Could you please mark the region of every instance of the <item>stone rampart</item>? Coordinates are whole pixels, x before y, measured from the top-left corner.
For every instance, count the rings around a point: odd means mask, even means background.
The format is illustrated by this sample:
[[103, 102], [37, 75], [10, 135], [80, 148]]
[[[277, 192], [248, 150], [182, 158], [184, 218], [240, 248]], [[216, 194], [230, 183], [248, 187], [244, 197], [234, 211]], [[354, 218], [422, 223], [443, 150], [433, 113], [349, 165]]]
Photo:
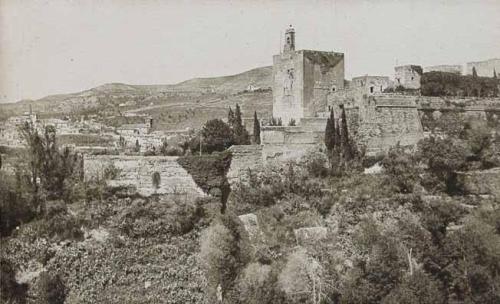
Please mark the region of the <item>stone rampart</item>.
[[[106, 168], [115, 168], [116, 177], [107, 181], [109, 186], [134, 186], [140, 194], [148, 196], [154, 193], [172, 195], [176, 195], [190, 197], [200, 197], [205, 195], [203, 191], [198, 187], [193, 179], [186, 170], [179, 165], [175, 156], [150, 156], [146, 157], [142, 156], [106, 155], [93, 156], [86, 155], [84, 158], [84, 173], [85, 179], [98, 178], [102, 177]], [[154, 172], [158, 172], [160, 176], [159, 188], [155, 190], [153, 185], [152, 178]]]
[[249, 170], [256, 172], [263, 170], [262, 145], [236, 145], [229, 148], [232, 156], [231, 159], [231, 164], [226, 177], [231, 185], [241, 180], [245, 180], [248, 176]]

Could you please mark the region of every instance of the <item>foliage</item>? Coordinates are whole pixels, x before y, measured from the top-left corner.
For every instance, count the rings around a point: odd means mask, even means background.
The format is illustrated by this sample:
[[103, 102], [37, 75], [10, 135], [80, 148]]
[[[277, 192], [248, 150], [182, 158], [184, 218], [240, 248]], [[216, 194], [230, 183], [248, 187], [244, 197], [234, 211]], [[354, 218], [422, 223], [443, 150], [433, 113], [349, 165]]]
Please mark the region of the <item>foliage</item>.
[[52, 126], [46, 126], [42, 137], [32, 124], [26, 123], [20, 129], [21, 135], [26, 142], [28, 147], [26, 162], [27, 166], [19, 167], [17, 173], [20, 177], [31, 189], [33, 199], [36, 205], [40, 198], [40, 185], [48, 199], [56, 199], [64, 197], [66, 191], [68, 191], [66, 181], [71, 179], [75, 182], [79, 177], [78, 166], [79, 160], [76, 154], [71, 153], [68, 148], [60, 150], [56, 141], [56, 129]]
[[336, 146], [338, 140], [337, 137], [337, 133], [335, 129], [335, 121], [333, 109], [330, 109], [330, 116], [327, 120], [326, 126], [325, 129], [325, 138], [324, 142], [327, 149], [331, 154], [332, 152]]
[[192, 202], [184, 200], [161, 201], [153, 198], [151, 199], [135, 199], [128, 205], [117, 213], [117, 218], [113, 221], [112, 226], [117, 228], [121, 232], [131, 238], [165, 238], [174, 235], [182, 235], [189, 232], [202, 223], [205, 213], [205, 211], [202, 206], [198, 201]]
[[61, 277], [57, 274], [53, 274], [46, 272], [41, 272], [39, 280], [39, 299], [40, 303], [47, 304], [64, 304], [68, 293], [68, 291]]
[[[204, 126], [201, 132], [202, 144], [202, 152], [211, 153], [217, 151], [221, 151], [225, 150], [235, 143], [233, 132], [229, 125], [225, 123], [219, 119], [214, 119], [208, 121]], [[199, 150], [199, 137], [196, 142], [190, 145], [190, 148], [193, 153]]]
[[272, 117], [269, 123], [270, 126], [281, 126], [283, 125], [282, 122], [281, 118], [275, 119], [277, 118]]
[[248, 240], [243, 232], [244, 230], [239, 221], [234, 216], [224, 215], [214, 221], [203, 233], [200, 244], [200, 258], [208, 284], [208, 292], [211, 299], [215, 299], [218, 287], [220, 286], [221, 292], [221, 297], [226, 301], [231, 303], [230, 299], [237, 296], [237, 290], [235, 280], [241, 270], [248, 260], [248, 256], [246, 256], [246, 248]]
[[177, 162], [191, 175], [198, 186], [206, 193], [210, 193], [212, 189], [219, 189], [221, 193], [221, 198], [222, 210], [225, 210], [226, 204], [230, 191], [229, 183], [226, 177], [227, 172], [230, 166], [232, 157], [231, 153], [226, 151], [227, 152], [216, 153], [209, 155], [203, 155], [199, 156], [195, 155], [181, 157], [177, 159]]
[[392, 185], [401, 193], [409, 193], [413, 192], [415, 186], [418, 182], [420, 173], [418, 161], [414, 155], [406, 152], [403, 148], [398, 145], [389, 150], [387, 154], [382, 161], [382, 165], [385, 170], [386, 175], [385, 176], [387, 183]]
[[475, 162], [479, 164], [477, 166], [469, 165], [470, 169], [488, 169], [500, 166], [500, 143], [493, 138], [492, 134], [492, 130], [483, 124], [478, 124], [468, 123], [464, 129], [463, 136], [471, 153], [467, 158], [467, 162]]
[[498, 96], [498, 81], [495, 79], [487, 77], [478, 77], [477, 74], [472, 76], [468, 75], [462, 76], [454, 73], [433, 71], [431, 72], [424, 73], [421, 79], [421, 93], [425, 96], [443, 96], [492, 97]]
[[27, 284], [20, 284], [16, 281], [15, 274], [15, 269], [10, 261], [2, 257], [0, 260], [0, 298], [3, 303], [22, 304], [26, 303], [28, 286]]
[[153, 186], [156, 190], [160, 187], [161, 177], [159, 172], [155, 171], [152, 176], [152, 182]]
[[288, 256], [285, 266], [279, 276], [278, 284], [285, 293], [288, 301], [287, 303], [305, 303], [310, 301], [310, 303], [320, 303], [322, 299], [322, 290], [321, 286], [323, 279], [323, 270], [320, 264], [314, 259], [308, 255], [305, 249], [299, 249]]
[[238, 104], [236, 104], [236, 107], [234, 115], [234, 121], [232, 125], [231, 125], [233, 133], [234, 141], [235, 144], [240, 145], [246, 145], [250, 144], [250, 137], [242, 122], [242, 115], [241, 110]]
[[15, 182], [4, 173], [0, 171], [0, 237], [9, 236], [14, 229], [22, 223], [30, 221], [34, 217], [35, 213], [33, 206], [27, 197], [23, 195], [21, 189], [16, 188]]
[[234, 188], [232, 192], [233, 200], [238, 204], [235, 206], [238, 210], [246, 208], [254, 209], [257, 207], [267, 207], [276, 204], [279, 200], [283, 199], [288, 195], [298, 195], [305, 199], [309, 199], [319, 196], [321, 192], [320, 186], [315, 180], [311, 179], [307, 169], [302, 166], [298, 166], [292, 162], [283, 167], [271, 167], [263, 172], [257, 173], [249, 170], [248, 175], [248, 181], [238, 183]]
[[33, 224], [39, 236], [51, 239], [62, 240], [83, 240], [83, 233], [81, 229], [82, 223], [80, 219], [69, 213], [66, 204], [61, 201], [47, 201], [47, 210], [43, 217], [34, 222]]
[[456, 172], [465, 168], [466, 164], [466, 158], [467, 152], [465, 148], [457, 143], [457, 141], [449, 137], [444, 139], [433, 137], [422, 139], [418, 144], [418, 151], [419, 155], [426, 164], [431, 177], [431, 179], [423, 182], [429, 187], [434, 185], [434, 188], [443, 190], [451, 194], [460, 192], [460, 187], [457, 183]]
[[384, 298], [382, 302], [384, 304], [399, 304], [403, 303], [408, 304], [434, 304], [445, 303], [445, 299], [440, 282], [430, 276], [421, 270], [419, 270], [412, 275], [408, 275], [403, 278], [401, 283]]
[[288, 124], [288, 126], [296, 126], [296, 120], [292, 118], [292, 120], [291, 118]]
[[260, 144], [260, 122], [258, 119], [256, 111], [254, 113], [254, 120], [253, 137], [253, 143], [256, 144]]
[[240, 300], [242, 303], [257, 304], [264, 304], [279, 303], [283, 301], [283, 296], [279, 291], [277, 284], [277, 275], [270, 265], [264, 265], [258, 262], [254, 262], [248, 264], [243, 270], [239, 280], [239, 284], [238, 288], [240, 295]]

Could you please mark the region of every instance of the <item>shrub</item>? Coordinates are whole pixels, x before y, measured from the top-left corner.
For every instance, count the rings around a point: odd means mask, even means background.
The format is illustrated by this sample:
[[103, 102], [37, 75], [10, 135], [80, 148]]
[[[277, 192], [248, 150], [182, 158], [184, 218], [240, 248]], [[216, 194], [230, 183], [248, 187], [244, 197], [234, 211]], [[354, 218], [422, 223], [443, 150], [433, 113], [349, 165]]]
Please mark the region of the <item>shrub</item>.
[[220, 286], [223, 300], [231, 303], [231, 300], [225, 300], [237, 295], [237, 290], [234, 290], [235, 284], [235, 280], [244, 264], [247, 262], [248, 256], [246, 256], [248, 248], [246, 248], [248, 240], [242, 233], [244, 229], [241, 225], [238, 220], [230, 216], [223, 216], [211, 224], [202, 234], [200, 248], [200, 261], [204, 270], [208, 285], [208, 293], [211, 298], [215, 299], [218, 286]]
[[68, 291], [64, 283], [61, 278], [58, 274], [54, 275], [47, 272], [42, 272], [39, 278], [39, 302], [45, 304], [64, 304]]
[[419, 176], [419, 171], [418, 162], [412, 154], [406, 152], [399, 145], [390, 149], [382, 161], [382, 165], [385, 169], [386, 179], [387, 183], [392, 185], [396, 188], [398, 192], [405, 193], [409, 193], [413, 192], [415, 186], [418, 182]]
[[3, 303], [22, 304], [26, 303], [28, 286], [27, 284], [20, 284], [16, 281], [15, 276], [15, 271], [14, 267], [10, 261], [2, 257], [0, 260], [0, 298]]
[[34, 223], [38, 231], [39, 235], [50, 238], [54, 238], [58, 240], [79, 240], [83, 239], [83, 233], [81, 229], [82, 223], [80, 220], [68, 212], [65, 202], [59, 201], [49, 201], [47, 204], [47, 210], [45, 215]]
[[308, 302], [315, 303], [320, 303], [322, 299], [321, 288], [321, 282], [323, 278], [323, 270], [320, 264], [314, 259], [308, 255], [305, 249], [299, 249], [288, 256], [285, 266], [279, 276], [278, 283], [280, 287], [285, 293], [289, 303], [304, 303]]
[[382, 302], [384, 304], [398, 304], [402, 303], [413, 304], [433, 304], [446, 303], [446, 300], [442, 291], [442, 287], [439, 281], [438, 281], [422, 271], [418, 270], [412, 275], [408, 275], [403, 278], [402, 282], [385, 297]]
[[242, 272], [242, 274], [239, 279], [238, 289], [240, 294], [240, 300], [242, 303], [255, 304], [277, 303], [284, 302], [284, 300], [276, 285], [277, 277], [270, 265], [263, 265], [259, 263], [250, 263]]
[[216, 188], [220, 190], [221, 196], [222, 212], [225, 211], [227, 199], [231, 190], [226, 175], [231, 163], [232, 156], [230, 152], [223, 152], [221, 153], [215, 153], [211, 155], [204, 155], [200, 156], [194, 155], [181, 157], [177, 159], [178, 163], [191, 175], [198, 186], [206, 193], [210, 193], [212, 189]]
[[449, 138], [442, 139], [435, 137], [432, 137], [421, 140], [418, 144], [419, 157], [426, 164], [431, 175], [434, 178], [430, 180], [424, 180], [427, 186], [436, 189], [445, 191], [448, 193], [452, 194], [460, 192], [461, 188], [457, 183], [457, 178], [456, 171], [462, 170], [466, 168], [466, 158], [467, 152], [465, 148], [457, 143], [456, 140]]
[[27, 198], [23, 197], [20, 192], [20, 189], [16, 189], [15, 185], [11, 182], [9, 177], [2, 173], [0, 173], [0, 237], [4, 237], [10, 235], [13, 230], [22, 223], [30, 221], [35, 215], [35, 211], [32, 205]]

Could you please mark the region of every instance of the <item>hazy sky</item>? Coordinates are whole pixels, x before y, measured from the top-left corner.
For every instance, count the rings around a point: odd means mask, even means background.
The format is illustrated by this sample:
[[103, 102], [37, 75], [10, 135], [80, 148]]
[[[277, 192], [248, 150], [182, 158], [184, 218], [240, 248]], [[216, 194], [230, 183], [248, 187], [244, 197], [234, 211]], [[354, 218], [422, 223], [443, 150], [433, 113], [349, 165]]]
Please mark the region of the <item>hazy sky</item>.
[[272, 55], [279, 52], [280, 34], [290, 23], [295, 27], [297, 49], [333, 50], [345, 53], [346, 78], [367, 74], [393, 76], [393, 65], [414, 63], [424, 65], [455, 64], [500, 57], [500, 0], [466, 0], [462, 1], [416, 0], [386, 0], [356, 1], [352, 0], [310, 1], [220, 1], [96, 0], [0, 0], [0, 102], [15, 101], [24, 98], [39, 98], [49, 94], [81, 91], [107, 82], [121, 82], [133, 84], [161, 84], [174, 83], [194, 77], [218, 76], [238, 73], [252, 68], [272, 64]]

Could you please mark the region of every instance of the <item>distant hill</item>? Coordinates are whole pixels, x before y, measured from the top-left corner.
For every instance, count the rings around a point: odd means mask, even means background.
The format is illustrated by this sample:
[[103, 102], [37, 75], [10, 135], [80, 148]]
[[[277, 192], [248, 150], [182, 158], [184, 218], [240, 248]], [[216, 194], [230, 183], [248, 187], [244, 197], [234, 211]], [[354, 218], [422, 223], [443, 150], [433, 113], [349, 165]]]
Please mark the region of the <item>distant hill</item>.
[[[210, 106], [211, 112], [216, 108], [220, 109], [218, 113], [223, 112], [221, 106], [234, 106], [236, 101], [245, 109], [244, 103], [248, 100], [252, 106], [247, 106], [249, 113], [243, 113], [248, 117], [256, 110], [266, 116], [271, 110], [272, 98], [271, 94], [264, 94], [257, 92], [244, 92], [250, 85], [269, 92], [272, 82], [272, 67], [268, 66], [253, 69], [239, 74], [228, 76], [190, 79], [177, 84], [163, 85], [136, 85], [120, 83], [109, 83], [80, 92], [64, 94], [50, 95], [37, 100], [23, 100], [15, 103], [5, 104], [0, 104], [0, 121], [10, 116], [21, 114], [29, 109], [29, 104], [43, 117], [52, 117], [88, 114], [96, 114], [103, 118], [121, 115], [125, 112], [131, 111], [155, 114], [157, 108], [166, 117], [175, 117], [175, 119], [166, 118], [163, 125], [168, 129], [189, 125], [190, 121], [182, 121], [188, 114], [183, 114], [185, 108], [192, 112], [194, 108], [204, 108]], [[195, 125], [199, 125], [202, 121], [196, 121]], [[265, 104], [264, 108], [258, 108]]]

